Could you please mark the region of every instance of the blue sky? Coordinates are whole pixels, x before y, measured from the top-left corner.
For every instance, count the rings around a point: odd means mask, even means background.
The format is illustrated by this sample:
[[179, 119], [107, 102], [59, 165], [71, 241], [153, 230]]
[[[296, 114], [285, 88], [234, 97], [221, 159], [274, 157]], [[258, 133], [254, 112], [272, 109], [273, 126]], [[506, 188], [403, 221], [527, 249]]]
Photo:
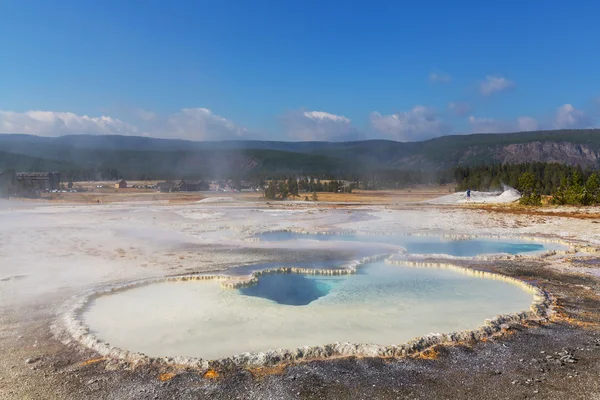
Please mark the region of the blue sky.
[[379, 138], [408, 141], [426, 139], [451, 133], [502, 132], [521, 130], [592, 127], [600, 124], [600, 52], [600, 5], [593, 1], [425, 1], [421, 2], [379, 1], [246, 0], [182, 1], [102, 0], [96, 1], [0, 0], [0, 133], [27, 133], [51, 136], [76, 133], [107, 134], [114, 133], [206, 140], [241, 138], [287, 140], [336, 140]]

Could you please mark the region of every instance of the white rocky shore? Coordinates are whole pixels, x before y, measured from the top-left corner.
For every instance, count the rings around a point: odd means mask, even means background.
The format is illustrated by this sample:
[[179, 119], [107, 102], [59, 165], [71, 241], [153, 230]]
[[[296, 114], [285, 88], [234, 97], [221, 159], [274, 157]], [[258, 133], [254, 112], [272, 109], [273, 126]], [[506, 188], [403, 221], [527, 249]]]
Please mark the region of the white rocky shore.
[[505, 204], [517, 202], [521, 197], [521, 193], [513, 188], [507, 187], [503, 190], [491, 192], [471, 191], [470, 193], [470, 197], [468, 197], [466, 192], [458, 192], [427, 201], [424, 202], [428, 204], [446, 205], [472, 203], [493, 204]]

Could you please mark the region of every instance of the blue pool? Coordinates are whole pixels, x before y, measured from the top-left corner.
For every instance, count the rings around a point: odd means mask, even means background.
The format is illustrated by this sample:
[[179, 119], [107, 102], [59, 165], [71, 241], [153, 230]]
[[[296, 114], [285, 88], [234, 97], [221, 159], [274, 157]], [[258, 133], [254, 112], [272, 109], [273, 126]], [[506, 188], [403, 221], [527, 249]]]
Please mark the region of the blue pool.
[[471, 257], [479, 255], [502, 253], [515, 255], [525, 253], [537, 252], [556, 248], [556, 245], [546, 245], [530, 241], [514, 239], [469, 239], [453, 240], [440, 236], [380, 235], [342, 234], [306, 234], [282, 231], [264, 233], [257, 236], [261, 240], [274, 242], [291, 241], [320, 241], [337, 242], [341, 241], [348, 242], [388, 244], [402, 246], [411, 254], [442, 254], [463, 257]]
[[326, 295], [330, 292], [333, 283], [340, 280], [339, 276], [337, 279], [329, 277], [325, 278], [295, 274], [273, 274], [273, 275], [262, 275], [256, 285], [239, 289], [240, 293], [244, 295], [264, 298], [275, 302], [279, 304], [299, 306], [306, 305]]
[[360, 268], [361, 274], [341, 276], [325, 276], [286, 274], [261, 275], [255, 286], [241, 289], [223, 289], [217, 281], [160, 282], [111, 293], [97, 298], [90, 303], [82, 317], [92, 334], [112, 345], [153, 356], [193, 356], [212, 359], [248, 352], [258, 352], [273, 349], [320, 345], [337, 342], [368, 343], [383, 345], [399, 344], [429, 332], [450, 332], [476, 328], [495, 315], [517, 312], [528, 309], [533, 299], [533, 294], [517, 285], [442, 269], [428, 269], [374, 262]]

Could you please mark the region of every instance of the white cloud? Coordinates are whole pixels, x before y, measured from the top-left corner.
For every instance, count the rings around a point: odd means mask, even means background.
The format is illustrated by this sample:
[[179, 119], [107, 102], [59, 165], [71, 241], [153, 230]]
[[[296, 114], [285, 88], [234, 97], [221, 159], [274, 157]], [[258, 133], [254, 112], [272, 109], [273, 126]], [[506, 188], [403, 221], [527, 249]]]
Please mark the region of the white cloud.
[[575, 108], [570, 104], [565, 104], [557, 109], [554, 124], [555, 127], [559, 129], [570, 129], [587, 128], [593, 126], [593, 121], [591, 117], [582, 111]]
[[451, 82], [452, 78], [450, 75], [442, 73], [430, 73], [429, 78], [430, 82], [435, 83], [447, 83]]
[[500, 133], [505, 132], [514, 131], [514, 127], [512, 127], [510, 123], [505, 122], [496, 120], [491, 118], [478, 118], [471, 116], [467, 119], [470, 125], [473, 133]]
[[113, 118], [106, 116], [94, 117], [90, 117], [86, 115], [79, 115], [69, 112], [37, 111], [17, 112], [0, 110], [0, 133], [20, 133], [45, 136], [58, 136], [72, 134], [116, 134], [129, 135], [138, 133], [137, 128], [119, 119]]
[[416, 106], [408, 112], [401, 112], [390, 115], [383, 115], [378, 112], [372, 112], [370, 118], [371, 124], [374, 129], [396, 140], [403, 141], [415, 141], [427, 139], [450, 133], [452, 127], [441, 120], [433, 108], [422, 106]]
[[302, 114], [307, 118], [318, 121], [333, 121], [343, 123], [351, 123], [350, 119], [346, 118], [346, 117], [328, 113], [327, 112], [313, 111], [307, 111]]
[[204, 108], [185, 108], [180, 111], [167, 117], [166, 122], [156, 124], [152, 129], [152, 136], [168, 136], [182, 139], [197, 140], [229, 140], [243, 138], [247, 133], [247, 129], [237, 125], [230, 120], [215, 114], [211, 110]]
[[471, 115], [468, 119], [471, 129], [473, 133], [505, 133], [519, 131], [534, 131], [539, 129], [539, 124], [536, 119], [528, 116], [519, 117], [516, 121], [504, 121], [491, 118], [477, 118]]
[[134, 116], [143, 121], [152, 121], [157, 119], [157, 115], [155, 113], [139, 108], [133, 110], [133, 112]]
[[0, 133], [20, 133], [44, 136], [59, 136], [73, 134], [89, 134], [98, 135], [107, 134], [130, 135], [141, 135], [157, 137], [169, 137], [196, 140], [225, 140], [243, 137], [247, 132], [245, 128], [238, 126], [231, 121], [214, 113], [210, 110], [205, 108], [187, 108], [162, 118], [155, 114], [144, 110], [135, 110], [134, 115], [142, 122], [141, 126], [135, 126], [116, 118], [107, 116], [93, 117], [66, 112], [38, 111], [17, 112], [0, 110]]
[[522, 116], [517, 119], [517, 125], [518, 131], [534, 131], [539, 129], [539, 125], [537, 120], [534, 118], [526, 116]]
[[455, 114], [459, 116], [463, 116], [463, 117], [467, 115], [472, 111], [471, 107], [468, 103], [462, 102], [450, 102], [448, 105], [448, 109], [452, 111]]
[[281, 122], [286, 133], [291, 139], [306, 141], [335, 141], [358, 140], [364, 137], [352, 124], [350, 119], [344, 116], [329, 113], [321, 111], [311, 111], [295, 110], [287, 113], [280, 118]]
[[488, 96], [508, 89], [514, 86], [514, 83], [506, 78], [494, 76], [487, 76], [480, 84], [480, 91], [484, 96]]

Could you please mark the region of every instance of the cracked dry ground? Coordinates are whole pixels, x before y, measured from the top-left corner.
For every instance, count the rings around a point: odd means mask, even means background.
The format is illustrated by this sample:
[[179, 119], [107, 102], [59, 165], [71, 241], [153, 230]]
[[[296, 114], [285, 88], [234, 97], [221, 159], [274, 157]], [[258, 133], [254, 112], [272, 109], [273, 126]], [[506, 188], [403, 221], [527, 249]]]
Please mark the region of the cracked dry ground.
[[[31, 308], [23, 315], [7, 309], [1, 310], [0, 359], [0, 399], [123, 399], [333, 399], [337, 398], [392, 399], [536, 399], [600, 399], [600, 280], [590, 275], [549, 269], [545, 264], [552, 261], [497, 261], [489, 262], [467, 262], [472, 267], [494, 271], [533, 282], [552, 294], [556, 302], [556, 313], [550, 321], [513, 329], [502, 336], [482, 342], [434, 348], [414, 359], [389, 359], [349, 358], [308, 362], [276, 368], [214, 371], [203, 375], [194, 370], [143, 365], [135, 367], [98, 356], [93, 352], [76, 345], [65, 346], [54, 339], [50, 330], [51, 319], [45, 315], [43, 307]], [[600, 266], [588, 263], [588, 269]]]

